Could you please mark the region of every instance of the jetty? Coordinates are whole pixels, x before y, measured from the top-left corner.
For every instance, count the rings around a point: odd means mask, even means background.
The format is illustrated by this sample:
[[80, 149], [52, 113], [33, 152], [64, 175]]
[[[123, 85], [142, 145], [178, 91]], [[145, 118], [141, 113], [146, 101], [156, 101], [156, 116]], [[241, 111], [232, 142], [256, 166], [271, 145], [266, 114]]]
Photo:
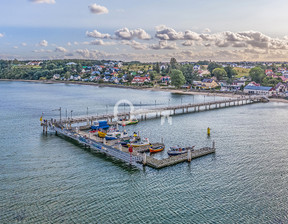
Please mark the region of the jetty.
[[116, 124], [115, 117], [120, 118], [127, 120], [132, 117], [136, 118], [140, 120], [145, 120], [149, 118], [158, 118], [162, 116], [171, 116], [179, 114], [192, 113], [207, 111], [211, 110], [220, 109], [231, 107], [240, 106], [257, 103], [265, 102], [269, 102], [268, 98], [264, 96], [248, 96], [244, 97], [240, 97], [236, 98], [213, 101], [193, 104], [189, 103], [189, 104], [174, 105], [162, 107], [158, 107], [146, 109], [139, 109], [127, 112], [121, 112], [116, 114], [112, 113], [113, 114], [91, 115], [81, 116], [70, 118], [61, 118], [61, 108], [59, 109], [60, 113], [60, 119], [55, 119], [50, 122], [57, 124], [61, 123], [61, 125], [69, 129], [73, 124], [86, 123], [88, 127], [93, 125], [93, 121], [106, 120], [112, 124]]
[[[205, 111], [209, 110], [225, 108], [229, 107], [246, 105], [255, 103], [268, 102], [268, 98], [261, 96], [251, 96], [249, 97], [235, 98], [196, 104], [184, 104], [165, 107], [158, 107], [142, 110], [137, 110], [126, 113], [109, 114], [93, 116], [84, 116], [73, 118], [61, 119], [61, 107], [60, 110], [60, 119], [54, 119], [41, 121], [41, 126], [43, 126], [43, 133], [47, 133], [47, 129], [54, 131], [58, 134], [75, 141], [87, 148], [89, 148], [92, 152], [101, 153], [113, 158], [132, 165], [139, 168], [143, 168], [143, 166], [148, 166], [156, 169], [160, 169], [169, 166], [185, 162], [189, 162], [193, 159], [210, 154], [215, 153], [215, 142], [213, 141], [212, 147], [204, 147], [196, 149], [191, 149], [186, 153], [159, 160], [148, 154], [149, 150], [149, 146], [135, 147], [131, 153], [128, 148], [122, 147], [119, 140], [106, 141], [105, 138], [100, 138], [87, 131], [93, 123], [95, 121], [103, 120], [104, 119], [113, 124], [117, 124], [117, 120], [115, 120], [115, 115], [117, 118], [122, 117], [128, 118], [140, 116], [140, 119], [147, 119], [148, 115], [153, 115], [160, 118], [165, 112], [169, 112], [172, 115]], [[156, 144], [163, 144], [163, 142], [159, 143], [153, 143]]]

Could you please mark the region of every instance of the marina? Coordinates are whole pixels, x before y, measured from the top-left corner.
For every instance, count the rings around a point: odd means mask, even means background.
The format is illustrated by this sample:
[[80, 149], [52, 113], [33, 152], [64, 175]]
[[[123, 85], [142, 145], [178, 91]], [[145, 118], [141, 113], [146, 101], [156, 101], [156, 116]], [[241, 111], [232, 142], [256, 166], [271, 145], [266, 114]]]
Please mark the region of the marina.
[[[116, 131], [118, 128], [119, 122], [112, 120], [116, 117], [123, 117], [128, 120], [132, 118], [138, 121], [135, 117], [140, 116], [142, 121], [143, 117], [147, 118], [148, 114], [155, 114], [156, 118], [162, 116], [162, 113], [173, 111], [173, 115], [179, 114], [179, 109], [183, 113], [199, 112], [208, 110], [217, 109], [235, 106], [245, 105], [262, 102], [268, 102], [269, 100], [262, 96], [252, 96], [246, 97], [208, 102], [207, 103], [175, 105], [170, 107], [165, 107], [143, 110], [139, 110], [127, 113], [123, 113], [85, 117], [81, 117], [64, 120], [61, 117], [61, 108], [59, 109], [60, 113], [60, 120], [53, 119], [42, 122], [42, 116], [41, 119], [41, 124], [43, 127], [43, 133], [47, 133], [48, 128], [49, 129], [68, 138], [72, 139], [83, 145], [91, 149], [92, 152], [99, 152], [111, 157], [139, 168], [141, 168], [146, 165], [158, 169], [169, 166], [188, 161], [190, 163], [192, 159], [211, 154], [216, 152], [214, 140], [212, 147], [203, 147], [194, 150], [194, 146], [185, 148], [180, 148], [181, 153], [177, 150], [173, 149], [173, 151], [167, 154], [171, 157], [158, 160], [149, 155], [146, 154], [153, 145], [153, 143], [142, 143], [139, 146], [138, 143], [128, 143], [129, 150], [121, 145], [120, 137], [115, 137], [115, 128], [113, 133], [108, 134], [98, 131], [103, 134], [102, 138], [98, 137], [92, 132], [102, 126], [107, 128], [111, 125], [116, 125]], [[118, 135], [122, 135], [121, 141], [129, 139], [127, 132], [125, 137], [118, 131], [117, 130]], [[163, 141], [160, 143], [154, 143], [154, 145], [158, 146], [162, 143], [165, 148]], [[210, 136], [210, 128], [207, 128], [207, 135]], [[98, 127], [94, 125], [96, 120], [99, 125]], [[108, 121], [98, 121], [101, 119], [105, 119]], [[83, 122], [87, 122], [87, 124], [83, 126]], [[72, 126], [72, 124], [78, 124], [78, 126]], [[87, 132], [91, 127], [92, 131], [91, 131]]]
[[[288, 197], [287, 184], [287, 149], [286, 145], [287, 125], [287, 104], [274, 102], [253, 104], [210, 111], [185, 114], [173, 117], [173, 126], [166, 123], [160, 126], [160, 119], [148, 119], [131, 126], [125, 126], [129, 134], [139, 130], [141, 137], [147, 137], [153, 143], [161, 143], [161, 136], [165, 144], [165, 150], [154, 154], [154, 159], [160, 160], [167, 158], [167, 149], [178, 144], [184, 147], [195, 145], [195, 149], [210, 147], [215, 139], [216, 153], [160, 169], [154, 169], [139, 163], [139, 168], [132, 166], [105, 154], [92, 152], [89, 148], [59, 134], [42, 134], [39, 119], [43, 111], [46, 118], [59, 118], [59, 111], [51, 111], [60, 106], [65, 109], [73, 109], [75, 116], [85, 115], [85, 108], [90, 105], [89, 112], [102, 114], [106, 112], [106, 103], [111, 110], [117, 101], [124, 98], [136, 103], [142, 101], [142, 105], [150, 102], [157, 98], [157, 102], [166, 102], [170, 99], [171, 105], [180, 105], [180, 99], [187, 103], [193, 102], [193, 96], [181, 96], [169, 93], [103, 88], [59, 84], [50, 85], [16, 82], [2, 83], [0, 91], [5, 96], [1, 100], [2, 109], [0, 111], [2, 132], [1, 145], [1, 182], [3, 223], [59, 223], [72, 222], [83, 223], [87, 222], [110, 223], [148, 223], [153, 219], [155, 223], [180, 223], [185, 220], [197, 223], [272, 223], [276, 220], [286, 223]], [[204, 96], [194, 96], [194, 102], [199, 103], [204, 101]], [[186, 208], [186, 213], [180, 212], [176, 217], [174, 212]], [[89, 131], [81, 130], [80, 134], [89, 136]], [[210, 138], [207, 137], [207, 127], [211, 128]], [[160, 207], [162, 212], [157, 213], [154, 209]], [[122, 147], [123, 152], [128, 153], [128, 148]], [[100, 102], [105, 93], [105, 102]], [[205, 99], [213, 101], [214, 96]], [[133, 152], [141, 148], [133, 148]]]

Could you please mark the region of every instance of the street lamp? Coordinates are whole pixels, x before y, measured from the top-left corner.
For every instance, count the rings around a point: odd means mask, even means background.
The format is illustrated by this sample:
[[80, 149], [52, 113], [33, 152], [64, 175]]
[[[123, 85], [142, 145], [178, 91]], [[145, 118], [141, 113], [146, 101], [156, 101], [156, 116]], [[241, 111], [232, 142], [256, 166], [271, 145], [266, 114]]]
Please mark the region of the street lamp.
[[59, 109], [51, 110], [54, 111], [59, 111], [60, 113], [60, 124], [61, 122], [61, 116], [62, 118], [61, 113], [61, 106]]
[[71, 110], [71, 119], [72, 121], [72, 116], [73, 110]]

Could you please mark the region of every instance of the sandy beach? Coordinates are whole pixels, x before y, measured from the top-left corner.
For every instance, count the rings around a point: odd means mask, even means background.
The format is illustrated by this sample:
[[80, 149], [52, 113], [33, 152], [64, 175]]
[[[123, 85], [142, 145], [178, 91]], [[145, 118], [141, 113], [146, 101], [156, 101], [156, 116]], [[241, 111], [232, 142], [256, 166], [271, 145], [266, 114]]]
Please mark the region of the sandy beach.
[[[48, 84], [61, 83], [67, 84], [84, 85], [103, 87], [111, 87], [118, 88], [135, 89], [151, 91], [161, 91], [170, 92], [175, 94], [196, 95], [201, 95], [214, 96], [231, 98], [244, 97], [245, 95], [231, 93], [215, 92], [210, 92], [198, 91], [194, 90], [194, 91], [183, 89], [174, 89], [155, 87], [149, 87], [129, 86], [124, 85], [106, 84], [102, 84], [87, 82], [81, 82], [77, 81], [73, 82], [67, 81], [45, 80], [24, 80], [18, 79], [20, 80], [10, 79], [0, 79], [0, 81], [11, 81], [28, 82], [32, 82]], [[269, 98], [270, 102], [275, 102], [288, 103], [288, 100], [287, 100], [283, 98]]]

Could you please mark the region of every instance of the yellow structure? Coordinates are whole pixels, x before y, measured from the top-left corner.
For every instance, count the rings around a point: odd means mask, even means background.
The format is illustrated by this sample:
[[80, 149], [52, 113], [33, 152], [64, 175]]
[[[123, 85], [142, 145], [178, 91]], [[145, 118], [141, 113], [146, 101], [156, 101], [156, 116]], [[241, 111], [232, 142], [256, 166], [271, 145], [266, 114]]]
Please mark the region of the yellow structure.
[[218, 86], [219, 86], [217, 82], [213, 79], [203, 79], [201, 84], [203, 89], [212, 89], [217, 87]]
[[207, 131], [207, 135], [210, 136], [210, 132], [211, 130], [208, 126]]

